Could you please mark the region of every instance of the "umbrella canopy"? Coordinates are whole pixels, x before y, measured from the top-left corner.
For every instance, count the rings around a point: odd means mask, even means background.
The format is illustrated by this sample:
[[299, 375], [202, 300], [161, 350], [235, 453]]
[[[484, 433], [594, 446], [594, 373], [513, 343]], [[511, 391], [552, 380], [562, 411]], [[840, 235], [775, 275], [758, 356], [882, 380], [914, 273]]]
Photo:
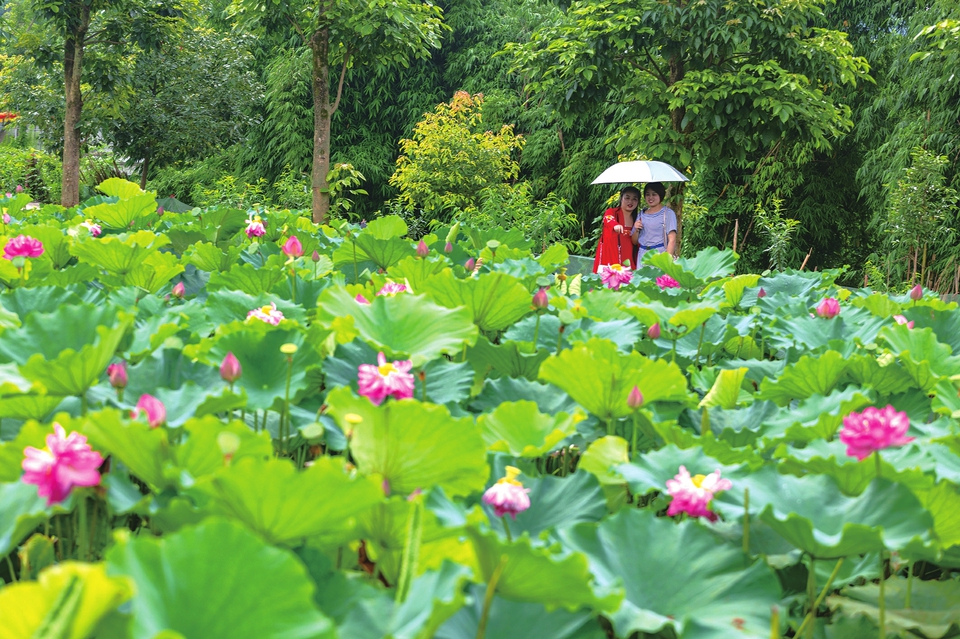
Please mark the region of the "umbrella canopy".
[[604, 171], [590, 184], [630, 183], [668, 182], [689, 181], [685, 175], [670, 165], [659, 161], [627, 161], [615, 164]]

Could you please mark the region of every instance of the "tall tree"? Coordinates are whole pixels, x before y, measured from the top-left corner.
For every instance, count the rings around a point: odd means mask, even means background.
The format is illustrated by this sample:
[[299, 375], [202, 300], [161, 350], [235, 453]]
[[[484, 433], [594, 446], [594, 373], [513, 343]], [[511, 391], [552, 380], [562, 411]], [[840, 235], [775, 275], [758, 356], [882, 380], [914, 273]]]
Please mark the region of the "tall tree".
[[[431, 48], [439, 47], [443, 26], [440, 9], [430, 3], [417, 0], [285, 0], [274, 3], [264, 3], [259, 0], [236, 0], [232, 8], [241, 22], [253, 28], [278, 29], [292, 26], [304, 44], [310, 48], [312, 55], [312, 92], [314, 113], [313, 156], [311, 181], [313, 220], [321, 224], [326, 218], [330, 199], [327, 176], [330, 168], [330, 142], [331, 120], [339, 105], [343, 90], [345, 76], [349, 68], [361, 66], [408, 66], [411, 60], [427, 56]], [[334, 88], [330, 71], [339, 68]]]

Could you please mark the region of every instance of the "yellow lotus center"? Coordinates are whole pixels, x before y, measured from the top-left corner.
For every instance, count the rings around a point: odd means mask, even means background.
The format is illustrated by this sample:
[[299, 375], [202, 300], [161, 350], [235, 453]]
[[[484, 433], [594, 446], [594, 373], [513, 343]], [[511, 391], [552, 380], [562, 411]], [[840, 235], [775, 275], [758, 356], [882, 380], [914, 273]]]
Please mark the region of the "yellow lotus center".
[[505, 466], [505, 476], [497, 481], [500, 483], [504, 483], [522, 487], [522, 483], [515, 479], [522, 473], [518, 468], [511, 466]]
[[274, 309], [270, 306], [264, 306], [261, 308], [261, 312], [265, 314], [271, 314], [273, 310]]
[[399, 372], [392, 363], [385, 363], [377, 367], [380, 375], [385, 377], [392, 373]]
[[609, 266], [609, 268], [618, 272], [623, 270], [623, 266], [619, 264], [613, 264]]
[[701, 488], [702, 482], [706, 479], [706, 475], [699, 474], [692, 477], [692, 482], [696, 487]]

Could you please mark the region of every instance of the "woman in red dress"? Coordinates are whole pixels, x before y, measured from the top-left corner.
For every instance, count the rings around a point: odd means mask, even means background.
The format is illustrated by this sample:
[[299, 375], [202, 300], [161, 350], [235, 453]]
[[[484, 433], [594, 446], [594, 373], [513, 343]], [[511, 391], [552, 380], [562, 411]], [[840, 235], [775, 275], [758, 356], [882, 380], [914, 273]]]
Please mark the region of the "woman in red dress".
[[636, 187], [628, 186], [620, 192], [620, 201], [618, 206], [606, 210], [603, 217], [603, 223], [592, 272], [597, 273], [601, 266], [616, 264], [623, 264], [628, 261], [631, 269], [635, 268], [634, 255], [634, 246], [630, 233], [638, 207], [640, 198], [640, 191]]

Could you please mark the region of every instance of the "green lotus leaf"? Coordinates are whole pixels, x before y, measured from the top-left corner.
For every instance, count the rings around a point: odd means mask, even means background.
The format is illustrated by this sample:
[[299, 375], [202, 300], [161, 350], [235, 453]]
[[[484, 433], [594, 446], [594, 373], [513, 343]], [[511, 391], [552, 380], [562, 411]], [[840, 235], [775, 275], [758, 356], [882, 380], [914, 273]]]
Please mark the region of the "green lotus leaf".
[[[650, 302], [645, 297], [638, 293], [626, 293], [603, 288], [598, 288], [587, 292], [582, 298], [582, 303], [588, 313], [588, 317], [597, 321], [611, 321], [621, 319], [629, 319], [632, 314], [625, 305], [635, 306]], [[643, 322], [643, 317], [637, 317]], [[656, 318], [650, 323], [656, 323]]]
[[[605, 639], [607, 636], [593, 615], [587, 611], [571, 612], [563, 609], [549, 610], [541, 604], [521, 603], [494, 596], [488, 612], [486, 636], [501, 639]], [[436, 632], [435, 639], [476, 639], [485, 593], [481, 585], [474, 585], [470, 590], [472, 603], [463, 608]]]
[[527, 535], [508, 543], [493, 531], [481, 531], [471, 527], [467, 529], [475, 548], [482, 580], [489, 583], [495, 570], [500, 572], [495, 592], [505, 599], [526, 603], [538, 603], [551, 607], [562, 607], [572, 611], [584, 606], [606, 612], [616, 610], [622, 601], [623, 592], [617, 583], [608, 582], [601, 585], [595, 584], [587, 559], [581, 552], [556, 552], [550, 548], [534, 546]]
[[496, 345], [492, 344], [486, 337], [480, 336], [477, 340], [475, 346], [467, 348], [467, 360], [478, 374], [485, 376], [492, 370], [505, 377], [518, 378], [536, 379], [542, 362], [549, 356], [549, 351], [541, 349], [533, 353], [529, 352], [530, 348], [525, 346], [521, 343], [513, 341], [506, 341]]
[[624, 485], [625, 481], [618, 467], [629, 462], [629, 444], [625, 439], [615, 436], [604, 436], [592, 442], [582, 456], [578, 464], [578, 469], [593, 474], [602, 485]]
[[[960, 625], [960, 583], [955, 580], [943, 581], [913, 579], [910, 607], [906, 608], [907, 578], [894, 576], [886, 580], [884, 587], [885, 621], [887, 633], [897, 632], [904, 636], [914, 636], [919, 633], [932, 639], [955, 635]], [[845, 588], [842, 595], [827, 597], [827, 605], [832, 609], [836, 609], [845, 617], [864, 617], [870, 620], [872, 628], [872, 636], [876, 636], [880, 613], [879, 608], [880, 592], [879, 585], [870, 583], [865, 585]]]
[[135, 363], [141, 361], [156, 350], [169, 338], [179, 333], [182, 328], [179, 323], [184, 318], [175, 313], [171, 312], [163, 314], [151, 316], [137, 323], [133, 330], [133, 338], [125, 350], [125, 358], [128, 362]]
[[880, 293], [873, 293], [864, 297], [852, 297], [849, 301], [851, 305], [869, 310], [873, 314], [882, 318], [890, 318], [894, 315], [903, 313], [901, 305], [887, 295]]
[[682, 639], [702, 639], [730, 636], [764, 638], [770, 637], [770, 609], [780, 601], [780, 585], [773, 571], [761, 561], [750, 563], [739, 548], [724, 542], [696, 521], [674, 522], [666, 518], [659, 518], [647, 510], [625, 509], [598, 524], [581, 524], [559, 532], [565, 546], [588, 555], [592, 572], [602, 586], [622, 584], [627, 594], [621, 606], [608, 616], [618, 637], [626, 637], [637, 631], [655, 633], [671, 627]]
[[880, 336], [921, 390], [928, 391], [943, 377], [948, 377], [960, 374], [960, 356], [953, 355], [950, 347], [939, 342], [935, 333], [929, 328], [919, 328], [909, 329], [904, 325], [887, 326], [881, 331]]
[[147, 257], [169, 243], [169, 238], [149, 231], [138, 231], [130, 234], [100, 238], [91, 238], [76, 242], [70, 248], [71, 254], [77, 257], [80, 262], [101, 268], [118, 277], [122, 277], [144, 262]]
[[532, 294], [517, 278], [503, 273], [485, 273], [476, 278], [460, 279], [454, 276], [449, 268], [422, 283], [418, 293], [423, 292], [434, 301], [442, 306], [449, 308], [465, 307], [470, 313], [473, 321], [483, 331], [489, 333], [506, 329], [532, 310]]
[[[870, 344], [875, 342], [881, 329], [893, 320], [886, 318], [878, 318], [865, 309], [842, 306], [841, 314], [833, 319], [826, 319], [818, 317], [810, 317], [809, 313], [790, 318], [779, 316], [776, 325], [779, 329], [774, 332], [780, 335], [780, 340], [774, 342], [781, 346], [794, 346], [805, 350], [816, 351], [832, 348], [836, 349], [836, 343], [848, 345], [856, 343]], [[816, 300], [810, 304], [811, 310], [820, 300]]]
[[105, 180], [98, 185], [97, 189], [108, 196], [123, 199], [140, 195], [146, 192], [137, 185], [131, 181], [120, 178], [114, 177]]
[[[644, 332], [643, 326], [638, 322], [632, 319], [614, 320], [603, 322], [596, 322], [590, 319], [585, 319], [580, 322], [580, 327], [565, 333], [566, 341], [572, 343], [577, 341], [586, 342], [593, 338], [606, 339], [615, 343], [622, 352], [629, 353], [636, 342], [640, 340]], [[555, 348], [556, 340], [555, 336], [559, 330], [559, 326], [552, 331], [545, 330], [542, 322], [541, 327], [541, 334], [546, 333], [544, 337], [550, 340], [551, 348]], [[553, 316], [544, 316], [544, 319], [551, 318]]]
[[514, 378], [505, 376], [497, 379], [487, 379], [480, 393], [471, 404], [471, 409], [477, 412], [490, 412], [504, 402], [527, 400], [535, 402], [540, 412], [547, 414], [556, 414], [561, 412], [572, 413], [578, 408], [576, 403], [565, 393], [548, 384], [542, 384], [523, 377]]
[[202, 241], [198, 241], [185, 248], [182, 252], [183, 256], [183, 260], [185, 264], [192, 264], [197, 268], [201, 270], [213, 273], [228, 269], [227, 260], [228, 254], [216, 245], [212, 243]]
[[54, 269], [62, 269], [71, 260], [70, 247], [73, 240], [58, 227], [47, 225], [40, 226], [24, 226], [19, 232], [41, 241], [44, 249], [44, 256], [50, 259]]
[[735, 483], [734, 489], [721, 493], [713, 502], [713, 508], [728, 518], [743, 517], [743, 488], [749, 488], [750, 512], [757, 515], [793, 545], [819, 559], [835, 559], [885, 549], [896, 550], [908, 557], [923, 554], [929, 556], [928, 548], [933, 544], [930, 532], [933, 527], [933, 518], [906, 486], [883, 479], [875, 480], [860, 496], [850, 497], [843, 495], [834, 479], [824, 475], [797, 477], [779, 474], [773, 467], [766, 467]]
[[740, 305], [743, 300], [746, 289], [756, 287], [761, 276], [754, 274], [740, 274], [722, 282], [722, 286], [727, 304], [732, 307], [736, 307]]
[[[246, 320], [250, 311], [274, 303], [279, 311], [283, 313], [285, 319], [297, 322], [306, 322], [306, 313], [302, 307], [271, 294], [252, 296], [241, 291], [233, 290], [220, 290], [209, 294], [205, 310], [209, 322], [213, 328], [233, 322]], [[205, 322], [200, 321], [201, 330]], [[191, 330], [198, 331], [191, 326]]]
[[269, 546], [239, 524], [227, 521], [209, 520], [194, 527], [184, 529], [163, 538], [145, 536], [135, 537], [124, 531], [116, 533], [116, 544], [106, 552], [108, 574], [126, 576], [134, 582], [136, 593], [131, 602], [133, 617], [133, 639], [152, 639], [164, 630], [177, 632], [186, 637], [203, 637], [207, 639], [334, 639], [333, 624], [315, 608], [312, 600], [314, 587], [300, 562], [288, 551]]
[[352, 318], [352, 327], [360, 337], [393, 358], [409, 357], [416, 368], [444, 354], [452, 355], [461, 352], [463, 348], [476, 342], [478, 331], [466, 309], [448, 309], [433, 303], [421, 296], [402, 294], [394, 296], [378, 296], [369, 304], [360, 304], [342, 287], [334, 286], [324, 290], [318, 302], [317, 322], [324, 326], [335, 329], [342, 326], [346, 317]]
[[869, 386], [882, 395], [897, 393], [907, 388], [916, 387], [914, 380], [898, 361], [882, 361], [872, 355], [866, 355], [854, 354], [846, 359], [845, 375], [854, 383], [863, 386]]
[[288, 460], [268, 460], [249, 458], [236, 461], [213, 477], [202, 489], [211, 495], [213, 508], [218, 513], [242, 523], [272, 544], [292, 546], [300, 545], [306, 539], [315, 539], [328, 546], [344, 544], [354, 538], [354, 518], [383, 499], [383, 492], [378, 482], [368, 477], [351, 477], [345, 469], [342, 458], [320, 457], [307, 469], [300, 471]]
[[421, 294], [423, 283], [440, 273], [449, 266], [448, 261], [443, 259], [424, 259], [414, 256], [409, 256], [390, 267], [387, 271], [387, 277], [395, 281], [408, 282], [413, 291]]
[[704, 324], [711, 317], [717, 313], [717, 309], [707, 301], [693, 304], [681, 304], [678, 308], [669, 318], [668, 323], [670, 326], [683, 327], [683, 331], [676, 331], [681, 335], [690, 332]]
[[52, 425], [43, 425], [34, 420], [24, 424], [10, 441], [0, 441], [0, 483], [7, 482], [17, 482], [23, 473], [21, 463], [24, 458], [24, 449], [28, 446], [42, 449], [46, 446], [45, 439], [47, 435], [53, 432]]
[[171, 483], [163, 472], [169, 466], [170, 454], [170, 446], [166, 429], [162, 428], [151, 428], [143, 421], [123, 422], [118, 411], [108, 409], [90, 415], [83, 423], [81, 429], [95, 447], [116, 457], [129, 469], [131, 474], [150, 485], [156, 492]]
[[774, 415], [764, 420], [760, 433], [765, 440], [774, 441], [785, 439], [789, 441], [810, 441], [833, 438], [841, 427], [843, 418], [851, 412], [860, 410], [875, 403], [871, 395], [855, 387], [849, 387], [843, 390], [834, 390], [826, 396], [813, 395], [793, 405], [788, 409], [781, 409]]
[[694, 412], [686, 413], [681, 415], [681, 421], [686, 426], [685, 419], [688, 415], [691, 419], [690, 426], [702, 430], [708, 423], [708, 429], [719, 440], [726, 442], [735, 447], [754, 446], [764, 430], [764, 424], [782, 411], [773, 402], [757, 401], [745, 407], [728, 410], [717, 407], [708, 408], [706, 418], [702, 412], [698, 415]]
[[[175, 389], [156, 387], [152, 394], [164, 404], [167, 414], [166, 425], [174, 428], [182, 426], [188, 419], [216, 413], [220, 413], [243, 408], [248, 405], [243, 388], [238, 388], [236, 393], [232, 392], [222, 382], [218, 382], [211, 388], [188, 382]], [[124, 398], [134, 405], [139, 396], [131, 394]]]
[[84, 208], [84, 214], [88, 217], [103, 223], [106, 228], [124, 230], [129, 228], [134, 221], [153, 215], [157, 209], [157, 205], [154, 193], [141, 193], [126, 196], [115, 202], [104, 202]]
[[[804, 297], [822, 285], [824, 278], [824, 274], [816, 271], [800, 271], [792, 269], [787, 269], [772, 276], [762, 277], [758, 284], [763, 287], [768, 297], [780, 294], [785, 298], [795, 298]], [[774, 301], [778, 303], [783, 300]]]
[[[48, 508], [45, 498], [39, 497], [37, 486], [19, 481], [19, 477], [15, 481], [8, 483], [0, 483], [0, 556], [5, 556], [18, 546], [38, 525], [49, 519], [52, 515], [73, 511], [74, 498], [70, 496], [66, 501]], [[41, 442], [40, 447], [45, 447]]]
[[[184, 425], [186, 439], [179, 442], [177, 446], [171, 449], [171, 457], [179, 467], [187, 471], [195, 479], [215, 474], [223, 469], [228, 459], [234, 464], [248, 457], [255, 460], [262, 460], [270, 457], [275, 453], [268, 433], [251, 431], [244, 423], [236, 420], [225, 423], [211, 415], [206, 417], [188, 419]], [[224, 441], [230, 442], [233, 452], [227, 455], [221, 446]]]
[[[911, 307], [904, 310], [904, 315], [910, 320], [915, 322], [915, 328], [929, 328], [933, 330], [939, 342], [950, 346], [953, 353], [960, 353], [960, 314], [953, 310], [949, 310], [945, 312], [932, 312], [921, 308]], [[931, 302], [939, 302], [939, 298], [930, 298]]]
[[3, 208], [6, 209], [7, 214], [15, 218], [19, 216], [19, 214], [25, 210], [26, 205], [32, 201], [32, 197], [27, 193], [15, 194], [13, 198], [6, 198], [7, 200]]
[[376, 407], [365, 397], [356, 397], [347, 387], [332, 390], [327, 397], [328, 410], [342, 426], [346, 425], [345, 415], [352, 413], [363, 420], [354, 427], [350, 450], [361, 473], [365, 475], [379, 474], [388, 483], [392, 493], [406, 494], [438, 486], [451, 496], [465, 495], [483, 489], [487, 479], [486, 449], [479, 429], [470, 417], [454, 418], [445, 407], [422, 404], [413, 400], [388, 401]]
[[685, 288], [693, 289], [701, 287], [707, 282], [714, 279], [726, 277], [732, 274], [735, 268], [737, 257], [731, 250], [719, 250], [714, 247], [709, 247], [700, 251], [692, 258], [679, 258], [674, 260], [673, 256], [667, 253], [650, 252], [644, 255], [643, 263], [655, 266], [672, 277]]
[[24, 581], [10, 585], [0, 590], [0, 617], [5, 621], [0, 627], [0, 639], [28, 639], [42, 637], [61, 637], [65, 639], [79, 639], [92, 636], [102, 620], [133, 594], [130, 582], [126, 578], [107, 576], [104, 564], [88, 564], [69, 561], [51, 567], [41, 572], [37, 581]]
[[9, 418], [24, 420], [34, 420], [43, 421], [62, 403], [64, 398], [60, 396], [37, 393], [26, 393], [22, 394], [14, 393], [8, 394], [0, 387], [0, 419]]
[[367, 261], [373, 262], [379, 269], [386, 270], [406, 258], [416, 253], [410, 242], [399, 237], [381, 238], [369, 233], [370, 225], [366, 229], [352, 238], [345, 238], [343, 242], [333, 253], [333, 260], [336, 267]]
[[828, 351], [817, 356], [803, 356], [794, 365], [788, 365], [779, 378], [772, 380], [768, 378], [761, 383], [758, 399], [773, 401], [781, 406], [785, 406], [793, 399], [806, 399], [814, 395], [828, 396], [842, 378], [846, 369], [846, 360], [842, 354], [835, 351]]
[[[222, 205], [215, 205], [204, 210], [193, 221], [190, 228], [198, 228], [203, 232], [207, 240], [219, 246], [228, 241], [241, 229], [245, 227], [248, 215], [246, 211]], [[267, 226], [269, 232], [276, 229], [276, 224]]]
[[100, 273], [96, 268], [88, 264], [75, 264], [62, 269], [45, 275], [42, 282], [46, 285], [58, 287], [67, 287], [73, 285], [81, 284], [85, 285], [99, 277]]
[[149, 255], [138, 265], [121, 278], [117, 279], [115, 284], [108, 275], [102, 278], [103, 284], [114, 285], [133, 286], [153, 294], [157, 292], [169, 283], [171, 279], [183, 272], [184, 268], [174, 254], [157, 252]]
[[594, 339], [547, 358], [540, 366], [540, 379], [551, 383], [564, 390], [585, 409], [605, 421], [627, 416], [631, 411], [626, 399], [635, 385], [639, 387], [647, 404], [658, 401], [686, 401], [688, 397], [686, 379], [676, 365], [662, 360], [651, 360], [635, 352], [625, 355], [619, 353], [615, 344], [607, 340]]
[[280, 267], [256, 267], [250, 264], [234, 264], [229, 270], [213, 272], [207, 285], [211, 291], [215, 291], [224, 289], [241, 291], [249, 295], [256, 296], [269, 292], [287, 276]]
[[504, 402], [491, 413], [479, 416], [477, 420], [483, 439], [490, 451], [507, 453], [515, 457], [538, 457], [552, 450], [557, 444], [576, 431], [576, 425], [586, 417], [578, 411], [572, 414], [560, 413], [556, 415], [545, 415], [538, 410], [536, 403], [530, 401]]
[[719, 371], [713, 386], [700, 402], [699, 408], [718, 406], [725, 409], [732, 409], [737, 406], [743, 381], [748, 368], [742, 367], [735, 369], [727, 369]]
[[85, 301], [95, 303], [97, 294], [96, 289], [91, 289], [84, 285], [69, 285], [61, 287], [57, 286], [45, 286], [27, 289], [19, 288], [7, 292], [0, 297], [2, 304], [7, 310], [12, 311], [18, 315], [21, 321], [25, 321], [28, 314], [37, 313], [52, 313], [63, 306], [79, 304]]

